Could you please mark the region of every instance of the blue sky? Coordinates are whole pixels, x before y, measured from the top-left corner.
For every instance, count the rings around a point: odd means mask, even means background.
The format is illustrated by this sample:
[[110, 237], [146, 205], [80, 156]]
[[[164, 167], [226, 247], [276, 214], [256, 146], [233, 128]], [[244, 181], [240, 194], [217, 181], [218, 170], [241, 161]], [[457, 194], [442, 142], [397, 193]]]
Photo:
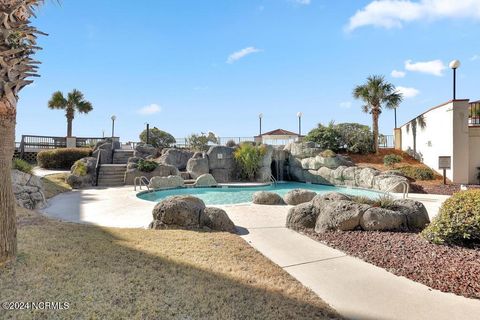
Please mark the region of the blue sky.
[[[47, 109], [47, 100], [56, 89], [66, 92], [74, 88], [81, 90], [94, 106], [94, 111], [87, 115], [77, 115], [72, 126], [75, 136], [98, 136], [111, 134], [111, 114], [117, 115], [116, 132], [124, 141], [136, 140], [146, 121], [181, 138], [194, 132], [212, 131], [221, 136], [252, 136], [258, 133], [258, 113], [263, 112], [263, 131], [279, 128], [297, 131], [296, 112], [303, 111], [303, 132], [308, 131], [320, 122], [358, 122], [371, 125], [370, 115], [361, 112], [361, 103], [350, 96], [354, 86], [363, 83], [369, 74], [381, 74], [406, 93], [407, 97], [398, 110], [398, 123], [402, 124], [427, 108], [451, 99], [451, 71], [448, 67], [449, 60], [458, 59], [463, 63], [458, 71], [457, 98], [479, 99], [478, 78], [480, 71], [480, 1], [472, 0], [365, 1], [289, 0], [141, 0], [137, 1], [93, 0], [63, 0], [60, 5], [50, 0], [40, 9], [34, 25], [50, 35], [39, 40], [43, 50], [36, 55], [43, 63], [40, 69], [41, 78], [21, 92], [17, 120], [17, 141], [21, 134], [66, 135], [66, 122], [62, 111]], [[391, 134], [393, 127], [393, 111], [385, 111], [379, 119], [382, 133]]]

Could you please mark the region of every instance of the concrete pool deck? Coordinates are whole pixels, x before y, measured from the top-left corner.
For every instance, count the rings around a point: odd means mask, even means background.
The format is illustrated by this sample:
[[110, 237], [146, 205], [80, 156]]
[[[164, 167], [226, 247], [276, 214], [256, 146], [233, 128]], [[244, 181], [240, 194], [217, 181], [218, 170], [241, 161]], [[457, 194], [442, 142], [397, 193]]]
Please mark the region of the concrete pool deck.
[[[289, 206], [263, 206], [251, 205], [240, 205], [218, 206], [223, 208], [237, 226], [241, 237], [260, 252], [293, 276], [304, 285], [310, 288], [346, 318], [359, 319], [471, 319], [480, 314], [480, 301], [466, 298], [434, 290], [403, 277], [396, 276], [381, 268], [377, 267], [322, 244], [285, 227], [285, 221]], [[146, 227], [151, 221], [151, 211], [155, 203], [137, 199], [132, 186], [116, 188], [96, 188], [73, 191], [58, 195], [49, 201], [49, 205], [41, 211], [48, 216], [68, 221], [115, 227]], [[409, 197], [422, 201], [432, 217], [440, 205], [448, 197], [431, 195], [413, 195]]]

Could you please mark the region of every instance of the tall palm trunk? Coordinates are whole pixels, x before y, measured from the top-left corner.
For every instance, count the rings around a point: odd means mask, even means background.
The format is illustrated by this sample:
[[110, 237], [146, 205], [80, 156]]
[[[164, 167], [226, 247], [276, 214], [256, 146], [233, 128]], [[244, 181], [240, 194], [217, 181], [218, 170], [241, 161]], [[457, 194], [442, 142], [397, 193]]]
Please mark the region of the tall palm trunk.
[[67, 124], [67, 137], [72, 137], [72, 125], [74, 117], [74, 112], [75, 112], [73, 108], [69, 107], [68, 107], [66, 112]]
[[14, 258], [16, 254], [16, 226], [15, 201], [12, 188], [11, 171], [11, 167], [14, 150], [16, 108], [9, 103], [7, 99], [3, 98], [0, 102], [0, 192], [0, 265]]
[[378, 144], [379, 134], [378, 124], [379, 116], [380, 112], [379, 112], [378, 108], [373, 108], [372, 111], [372, 122], [373, 140], [375, 153], [378, 154], [379, 152], [379, 142]]

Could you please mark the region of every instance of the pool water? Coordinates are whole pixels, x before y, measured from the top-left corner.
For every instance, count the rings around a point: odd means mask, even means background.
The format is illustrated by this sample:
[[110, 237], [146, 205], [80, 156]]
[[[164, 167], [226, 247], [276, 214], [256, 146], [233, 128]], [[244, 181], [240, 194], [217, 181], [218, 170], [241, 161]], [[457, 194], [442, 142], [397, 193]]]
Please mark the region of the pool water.
[[221, 205], [245, 203], [251, 202], [253, 197], [253, 193], [260, 191], [269, 191], [274, 192], [283, 197], [288, 192], [293, 189], [306, 189], [322, 194], [332, 192], [338, 192], [350, 195], [362, 196], [366, 196], [371, 198], [375, 198], [379, 196], [379, 192], [361, 189], [340, 187], [324, 185], [292, 182], [280, 183], [275, 186], [271, 185], [267, 186], [251, 187], [232, 187], [224, 188], [220, 187], [214, 188], [186, 188], [165, 190], [146, 193], [138, 193], [138, 198], [149, 201], [157, 202], [171, 196], [182, 195], [191, 195], [200, 198], [208, 205]]

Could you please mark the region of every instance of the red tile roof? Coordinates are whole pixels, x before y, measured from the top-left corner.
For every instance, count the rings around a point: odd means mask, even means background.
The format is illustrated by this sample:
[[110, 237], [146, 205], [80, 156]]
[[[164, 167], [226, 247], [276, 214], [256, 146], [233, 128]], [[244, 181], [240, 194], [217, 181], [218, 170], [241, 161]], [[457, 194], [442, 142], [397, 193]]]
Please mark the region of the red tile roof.
[[298, 136], [298, 133], [295, 133], [287, 130], [281, 129], [277, 129], [275, 130], [264, 133], [263, 133], [259, 136], [272, 135], [287, 135], [292, 136], [290, 135]]

